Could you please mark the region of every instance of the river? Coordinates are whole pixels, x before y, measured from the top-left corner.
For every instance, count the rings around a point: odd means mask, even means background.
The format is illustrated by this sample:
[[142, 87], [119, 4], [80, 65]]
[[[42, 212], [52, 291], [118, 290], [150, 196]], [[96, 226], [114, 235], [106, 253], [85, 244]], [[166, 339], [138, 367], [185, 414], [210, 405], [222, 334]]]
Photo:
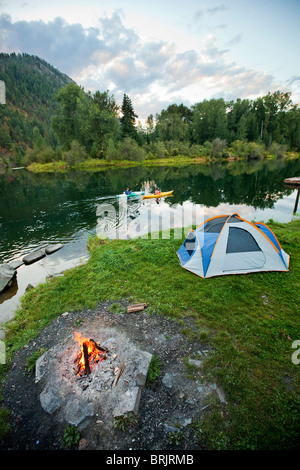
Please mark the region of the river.
[[[300, 176], [300, 160], [283, 160], [260, 160], [183, 166], [112, 168], [89, 172], [77, 171], [35, 174], [25, 169], [13, 170], [0, 175], [0, 264], [21, 258], [26, 254], [51, 244], [63, 243], [62, 249], [31, 265], [21, 266], [17, 271], [17, 276], [12, 286], [0, 295], [0, 322], [4, 323], [11, 319], [28, 284], [35, 286], [50, 276], [58, 275], [65, 270], [83, 263], [88, 259], [87, 239], [95, 234], [123, 238], [145, 236], [148, 232], [163, 229], [165, 238], [170, 236], [169, 227], [175, 227], [175, 238], [181, 238], [185, 233], [182, 227], [201, 223], [204, 219], [215, 215], [237, 212], [245, 219], [266, 222], [271, 219], [284, 223], [292, 220], [297, 190], [284, 187], [283, 180], [289, 177]], [[174, 190], [173, 196], [159, 200], [144, 200], [140, 197], [124, 201], [115, 196], [124, 192], [126, 186], [133, 190], [154, 193], [156, 185], [163, 191]]]

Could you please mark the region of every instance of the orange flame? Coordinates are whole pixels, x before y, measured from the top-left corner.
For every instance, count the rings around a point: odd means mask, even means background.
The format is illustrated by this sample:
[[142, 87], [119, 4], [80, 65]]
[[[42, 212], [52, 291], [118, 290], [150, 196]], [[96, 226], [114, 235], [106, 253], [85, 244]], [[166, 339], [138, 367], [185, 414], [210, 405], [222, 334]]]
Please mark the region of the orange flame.
[[80, 344], [81, 349], [78, 355], [77, 359], [78, 371], [77, 373], [79, 373], [85, 369], [85, 364], [83, 350], [83, 343], [85, 343], [87, 347], [89, 360], [90, 364], [92, 363], [96, 363], [103, 360], [103, 358], [98, 348], [97, 350], [96, 344], [94, 341], [88, 338], [81, 335], [81, 333], [75, 332], [74, 331], [74, 336], [76, 341]]

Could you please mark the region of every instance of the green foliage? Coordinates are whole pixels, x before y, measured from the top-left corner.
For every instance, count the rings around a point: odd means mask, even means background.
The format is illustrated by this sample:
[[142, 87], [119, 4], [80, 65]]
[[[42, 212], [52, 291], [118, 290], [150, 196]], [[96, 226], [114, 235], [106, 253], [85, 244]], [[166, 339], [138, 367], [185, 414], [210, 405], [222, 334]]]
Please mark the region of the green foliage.
[[46, 350], [45, 348], [41, 348], [40, 350], [33, 352], [31, 356], [26, 360], [26, 365], [25, 370], [26, 368], [26, 373], [29, 375], [33, 374], [35, 370], [35, 365], [38, 358], [42, 356]]
[[0, 441], [10, 432], [11, 428], [9, 421], [11, 414], [11, 412], [5, 408], [0, 407]]
[[[56, 108], [55, 95], [61, 87], [67, 84], [70, 79], [65, 75], [61, 73], [49, 64], [36, 56], [31, 56], [27, 54], [10, 54], [0, 53], [0, 60], [1, 80], [5, 81], [6, 89], [6, 104], [0, 106], [0, 148], [4, 148], [12, 151], [24, 150], [27, 146], [32, 147], [38, 130], [46, 145], [55, 146], [56, 140], [50, 128], [51, 122], [51, 118], [55, 112]], [[14, 160], [15, 156], [13, 154], [10, 159]]]
[[106, 159], [109, 161], [136, 161], [136, 162], [144, 160], [145, 156], [145, 150], [138, 145], [137, 141], [130, 137], [126, 137], [123, 141], [119, 141], [116, 145], [111, 138], [109, 141], [106, 153]]
[[181, 440], [182, 440], [183, 436], [183, 432], [179, 429], [178, 431], [173, 431], [169, 432], [169, 443], [172, 444], [179, 445]]
[[70, 448], [75, 446], [78, 445], [80, 438], [80, 434], [77, 428], [76, 427], [69, 424], [67, 424], [62, 441], [62, 446], [66, 448]]
[[121, 125], [121, 131], [122, 139], [129, 138], [127, 137], [135, 139], [137, 138], [137, 131], [135, 125], [135, 121], [138, 116], [135, 114], [131, 100], [128, 96], [129, 95], [124, 94], [122, 106], [121, 110], [123, 114], [120, 121]]
[[73, 140], [70, 145], [70, 150], [66, 152], [63, 154], [63, 158], [67, 163], [70, 166], [72, 166], [82, 162], [88, 158], [88, 155], [85, 149], [77, 140]]
[[126, 308], [121, 306], [117, 301], [110, 306], [109, 311], [110, 311], [116, 314], [122, 314], [126, 313]]
[[113, 424], [114, 428], [118, 429], [122, 431], [126, 431], [131, 428], [135, 426], [137, 422], [137, 416], [133, 413], [129, 413], [119, 417], [115, 417], [114, 420]]
[[146, 382], [147, 386], [151, 386], [156, 379], [160, 376], [162, 363], [161, 359], [157, 356], [158, 355], [153, 354], [149, 368]]

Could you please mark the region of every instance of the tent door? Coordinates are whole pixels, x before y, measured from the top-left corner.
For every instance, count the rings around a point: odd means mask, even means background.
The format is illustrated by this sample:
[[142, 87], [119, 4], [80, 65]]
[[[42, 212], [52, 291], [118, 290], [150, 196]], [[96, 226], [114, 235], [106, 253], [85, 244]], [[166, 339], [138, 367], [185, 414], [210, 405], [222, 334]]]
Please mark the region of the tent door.
[[229, 253], [225, 255], [223, 267], [223, 272], [238, 271], [248, 271], [252, 269], [259, 269], [263, 267], [266, 261], [266, 257], [262, 251], [258, 251], [256, 252]]

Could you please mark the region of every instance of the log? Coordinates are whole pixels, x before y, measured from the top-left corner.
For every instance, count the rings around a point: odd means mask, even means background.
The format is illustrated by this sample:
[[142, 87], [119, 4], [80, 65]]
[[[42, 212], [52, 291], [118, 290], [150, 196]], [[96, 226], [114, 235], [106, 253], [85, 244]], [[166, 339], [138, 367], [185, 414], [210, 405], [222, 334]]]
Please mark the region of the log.
[[88, 375], [91, 373], [89, 362], [88, 351], [88, 347], [86, 343], [84, 342], [83, 341], [82, 347], [84, 356], [85, 368], [85, 374]]
[[104, 353], [105, 353], [109, 352], [108, 348], [101, 346], [92, 339], [89, 340], [93, 343], [93, 344], [95, 348]]
[[136, 304], [132, 305], [127, 308], [127, 313], [132, 313], [144, 310], [147, 306], [147, 304], [146, 303], [142, 303], [140, 304]]

